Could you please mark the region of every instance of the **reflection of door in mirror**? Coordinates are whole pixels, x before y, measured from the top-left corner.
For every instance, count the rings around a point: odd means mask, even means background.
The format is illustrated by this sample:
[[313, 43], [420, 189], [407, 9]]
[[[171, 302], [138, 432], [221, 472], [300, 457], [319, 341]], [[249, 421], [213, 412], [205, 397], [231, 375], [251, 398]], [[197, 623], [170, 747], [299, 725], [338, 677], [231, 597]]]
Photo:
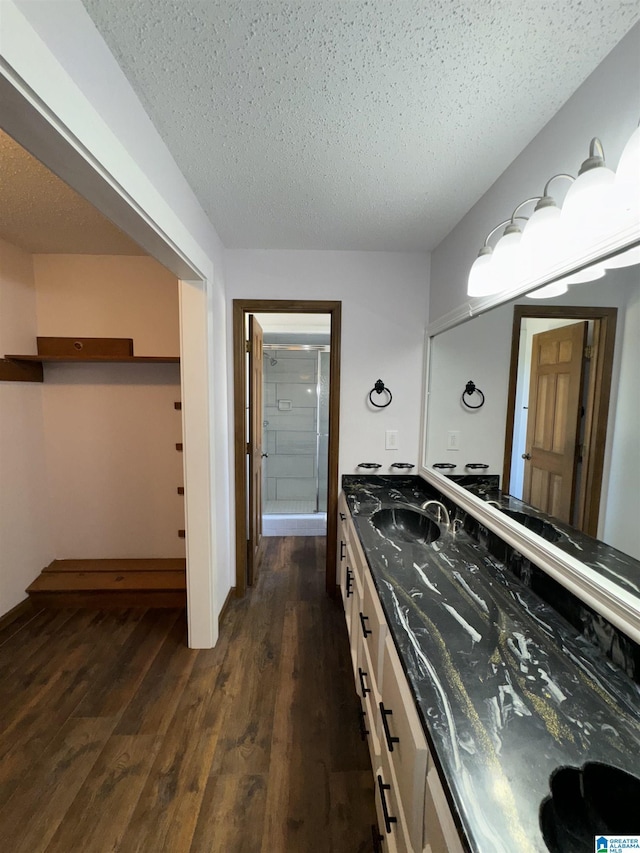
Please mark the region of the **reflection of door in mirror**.
[[505, 490], [529, 504], [591, 535], [596, 535], [602, 478], [612, 362], [615, 309], [596, 309], [555, 306], [539, 308], [516, 306], [514, 310], [514, 332], [505, 461]]
[[521, 456], [524, 462], [523, 501], [567, 523], [571, 523], [579, 454], [580, 414], [585, 411], [582, 398], [583, 368], [586, 353], [587, 323], [583, 322], [532, 335], [532, 343], [525, 451]]

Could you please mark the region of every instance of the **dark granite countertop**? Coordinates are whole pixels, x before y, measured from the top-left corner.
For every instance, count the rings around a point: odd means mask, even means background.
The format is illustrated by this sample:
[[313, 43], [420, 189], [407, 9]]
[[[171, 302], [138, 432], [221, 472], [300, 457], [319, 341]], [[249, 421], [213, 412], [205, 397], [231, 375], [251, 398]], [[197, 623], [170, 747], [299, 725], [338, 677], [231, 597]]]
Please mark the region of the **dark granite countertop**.
[[381, 534], [370, 519], [381, 508], [409, 505], [419, 509], [423, 501], [437, 496], [426, 482], [415, 476], [343, 476], [343, 488], [429, 742], [446, 784], [463, 839], [474, 853], [546, 853], [539, 822], [540, 805], [549, 794], [549, 778], [556, 768], [600, 761], [637, 775], [640, 758], [640, 692], [634, 683], [462, 529], [453, 534], [442, 525], [440, 538], [426, 545]]

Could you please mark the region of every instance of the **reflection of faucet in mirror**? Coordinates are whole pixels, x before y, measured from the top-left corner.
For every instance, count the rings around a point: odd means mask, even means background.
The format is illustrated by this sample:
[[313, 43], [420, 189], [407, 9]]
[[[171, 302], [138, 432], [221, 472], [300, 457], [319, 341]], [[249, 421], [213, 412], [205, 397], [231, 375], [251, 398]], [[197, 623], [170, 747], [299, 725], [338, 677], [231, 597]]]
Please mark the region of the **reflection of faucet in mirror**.
[[438, 508], [436, 519], [437, 523], [442, 523], [447, 527], [449, 527], [451, 523], [449, 513], [445, 505], [441, 502], [437, 500], [429, 500], [424, 502], [420, 507], [425, 511], [429, 506], [434, 505]]
[[463, 519], [459, 518], [454, 518], [451, 524], [451, 532], [454, 539], [459, 529], [463, 527], [464, 523]]

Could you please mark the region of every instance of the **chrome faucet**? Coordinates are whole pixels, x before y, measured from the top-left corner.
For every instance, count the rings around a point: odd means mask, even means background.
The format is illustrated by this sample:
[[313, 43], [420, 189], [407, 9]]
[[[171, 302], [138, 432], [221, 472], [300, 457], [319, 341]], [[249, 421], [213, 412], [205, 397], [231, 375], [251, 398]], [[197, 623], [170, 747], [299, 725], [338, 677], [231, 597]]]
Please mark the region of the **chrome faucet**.
[[493, 500], [487, 500], [486, 503], [489, 504], [495, 505], [497, 508], [501, 509], [502, 507], [500, 502], [492, 499]]
[[434, 505], [438, 508], [436, 519], [437, 522], [442, 522], [447, 527], [449, 527], [451, 522], [449, 513], [446, 507], [442, 502], [435, 500], [427, 500], [420, 506], [425, 511], [429, 506]]

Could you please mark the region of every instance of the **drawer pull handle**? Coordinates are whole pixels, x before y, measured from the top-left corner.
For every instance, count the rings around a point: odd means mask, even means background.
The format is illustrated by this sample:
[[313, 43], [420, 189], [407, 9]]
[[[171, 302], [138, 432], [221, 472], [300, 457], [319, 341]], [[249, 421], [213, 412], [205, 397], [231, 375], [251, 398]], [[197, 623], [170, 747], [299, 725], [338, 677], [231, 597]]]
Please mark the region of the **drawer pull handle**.
[[362, 629], [364, 638], [373, 633], [372, 629], [368, 629], [365, 624], [366, 621], [368, 621], [369, 617], [360, 612], [359, 615]]
[[382, 845], [383, 837], [380, 833], [376, 824], [372, 824], [371, 829], [372, 832], [373, 848], [374, 853], [383, 853], [383, 849]]
[[346, 596], [349, 597], [353, 594], [352, 585], [353, 573], [349, 567], [347, 567], [346, 572]]
[[342, 512], [339, 513], [340, 519], [340, 520], [344, 522], [346, 519], [346, 515]]
[[365, 723], [366, 714], [365, 710], [361, 709], [359, 713], [359, 720], [361, 738], [364, 742], [369, 734], [369, 730], [366, 727], [366, 721]]
[[359, 678], [363, 697], [370, 693], [371, 689], [366, 687], [364, 680], [365, 676], [368, 676], [368, 674], [365, 670], [364, 672], [361, 667], [358, 667]]
[[394, 752], [394, 743], [399, 743], [399, 738], [391, 735], [387, 718], [388, 716], [392, 716], [393, 713], [391, 709], [385, 709], [383, 702], [379, 702], [379, 707], [387, 745], [389, 751]]
[[387, 834], [391, 834], [391, 826], [393, 823], [397, 823], [397, 818], [389, 814], [386, 798], [385, 791], [390, 790], [391, 786], [388, 784], [383, 783], [382, 778], [378, 773], [377, 779], [380, 795], [385, 825], [385, 827]]
[[345, 558], [346, 544], [345, 542], [341, 540], [340, 547], [340, 561], [344, 560]]

